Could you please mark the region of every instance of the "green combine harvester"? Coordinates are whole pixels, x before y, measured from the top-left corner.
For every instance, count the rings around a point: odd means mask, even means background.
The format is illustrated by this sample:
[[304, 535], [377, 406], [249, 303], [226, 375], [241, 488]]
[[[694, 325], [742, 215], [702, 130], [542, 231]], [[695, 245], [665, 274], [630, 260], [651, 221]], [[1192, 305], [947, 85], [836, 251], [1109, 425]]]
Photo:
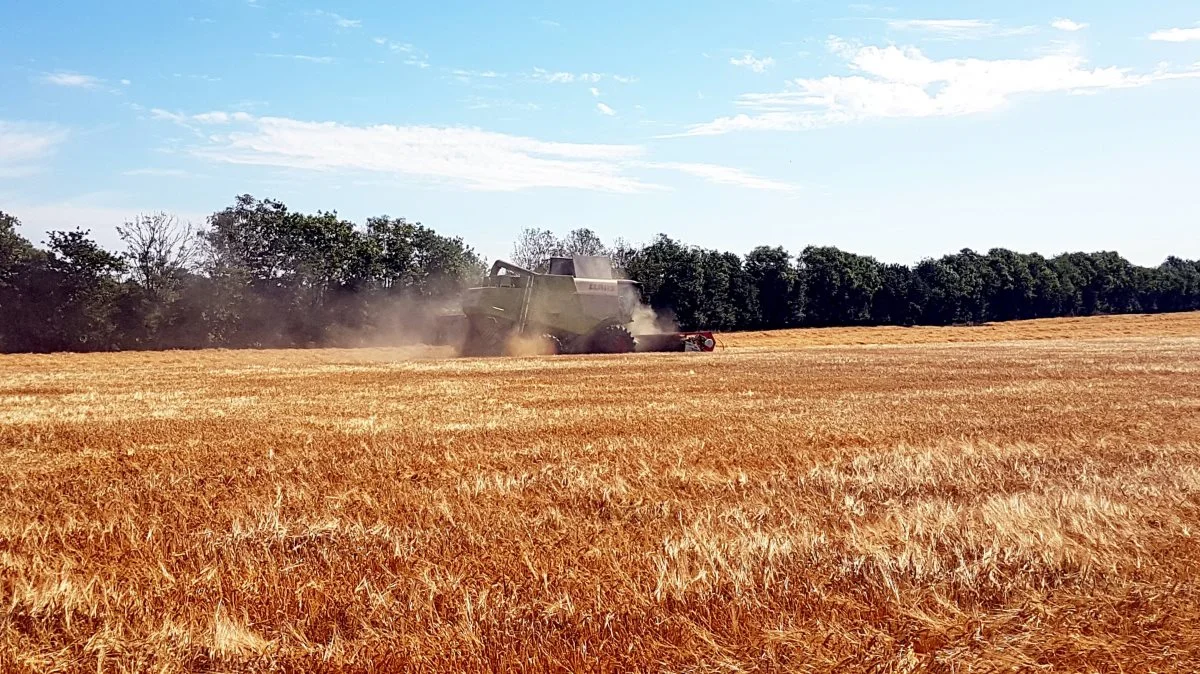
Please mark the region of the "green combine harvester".
[[613, 278], [612, 261], [606, 256], [551, 257], [546, 273], [535, 272], [504, 261], [495, 262], [485, 282], [464, 292], [461, 315], [444, 317], [438, 327], [437, 343], [457, 345], [462, 356], [500, 356], [515, 352], [549, 354], [608, 354], [659, 351], [712, 351], [716, 345], [713, 333], [706, 331], [637, 334], [635, 316], [642, 303], [640, 284], [633, 281]]

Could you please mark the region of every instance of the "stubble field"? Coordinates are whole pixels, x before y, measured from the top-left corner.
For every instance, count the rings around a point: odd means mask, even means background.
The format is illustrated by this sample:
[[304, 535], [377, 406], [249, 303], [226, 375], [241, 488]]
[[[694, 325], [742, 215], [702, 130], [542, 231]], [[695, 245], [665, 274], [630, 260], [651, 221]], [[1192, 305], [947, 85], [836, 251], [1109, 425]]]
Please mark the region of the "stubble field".
[[418, 349], [137, 353], [0, 357], [0, 671], [643, 671], [648, 672], [1195, 671], [1200, 650], [1200, 314], [1021, 323], [978, 328], [841, 330], [726, 336], [718, 353], [469, 360]]

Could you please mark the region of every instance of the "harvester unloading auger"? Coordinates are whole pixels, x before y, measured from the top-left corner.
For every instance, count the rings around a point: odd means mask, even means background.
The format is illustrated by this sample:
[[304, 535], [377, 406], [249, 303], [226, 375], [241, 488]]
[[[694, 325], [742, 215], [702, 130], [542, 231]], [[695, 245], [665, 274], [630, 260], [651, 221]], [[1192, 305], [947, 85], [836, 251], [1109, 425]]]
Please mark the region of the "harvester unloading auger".
[[614, 353], [680, 351], [712, 351], [715, 346], [714, 335], [709, 331], [636, 334], [635, 314], [641, 305], [640, 285], [634, 281], [613, 278], [611, 259], [605, 256], [551, 257], [546, 273], [538, 273], [504, 261], [495, 262], [485, 282], [464, 292], [461, 316], [447, 317], [439, 328], [439, 342], [457, 344], [463, 356], [492, 356], [508, 354], [514, 343], [532, 346], [535, 353], [558, 354]]

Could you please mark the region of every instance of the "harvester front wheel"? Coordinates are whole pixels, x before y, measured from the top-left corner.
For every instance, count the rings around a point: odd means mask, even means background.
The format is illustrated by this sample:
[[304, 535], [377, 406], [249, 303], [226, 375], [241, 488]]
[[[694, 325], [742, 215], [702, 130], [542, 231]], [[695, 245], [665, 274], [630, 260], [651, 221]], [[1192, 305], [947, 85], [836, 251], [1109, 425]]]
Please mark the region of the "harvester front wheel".
[[545, 334], [541, 336], [544, 355], [561, 355], [564, 351], [562, 342], [556, 335], [550, 334]]
[[589, 341], [589, 351], [595, 353], [615, 354], [620, 353], [630, 353], [636, 350], [636, 341], [631, 332], [625, 327], [621, 325], [608, 325], [595, 333]]
[[501, 355], [504, 351], [506, 338], [508, 332], [499, 320], [494, 317], [472, 317], [469, 321], [466, 338], [460, 355], [470, 357], [493, 356]]

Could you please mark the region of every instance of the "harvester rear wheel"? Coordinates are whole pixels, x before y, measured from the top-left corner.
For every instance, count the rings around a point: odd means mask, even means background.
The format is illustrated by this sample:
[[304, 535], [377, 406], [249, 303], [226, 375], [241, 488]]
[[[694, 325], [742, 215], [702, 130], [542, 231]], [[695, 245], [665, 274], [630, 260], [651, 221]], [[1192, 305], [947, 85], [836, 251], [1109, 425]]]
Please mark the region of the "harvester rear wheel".
[[594, 333], [589, 340], [589, 351], [593, 353], [604, 353], [609, 354], [634, 352], [636, 345], [636, 340], [630, 331], [622, 325], [608, 325]]

